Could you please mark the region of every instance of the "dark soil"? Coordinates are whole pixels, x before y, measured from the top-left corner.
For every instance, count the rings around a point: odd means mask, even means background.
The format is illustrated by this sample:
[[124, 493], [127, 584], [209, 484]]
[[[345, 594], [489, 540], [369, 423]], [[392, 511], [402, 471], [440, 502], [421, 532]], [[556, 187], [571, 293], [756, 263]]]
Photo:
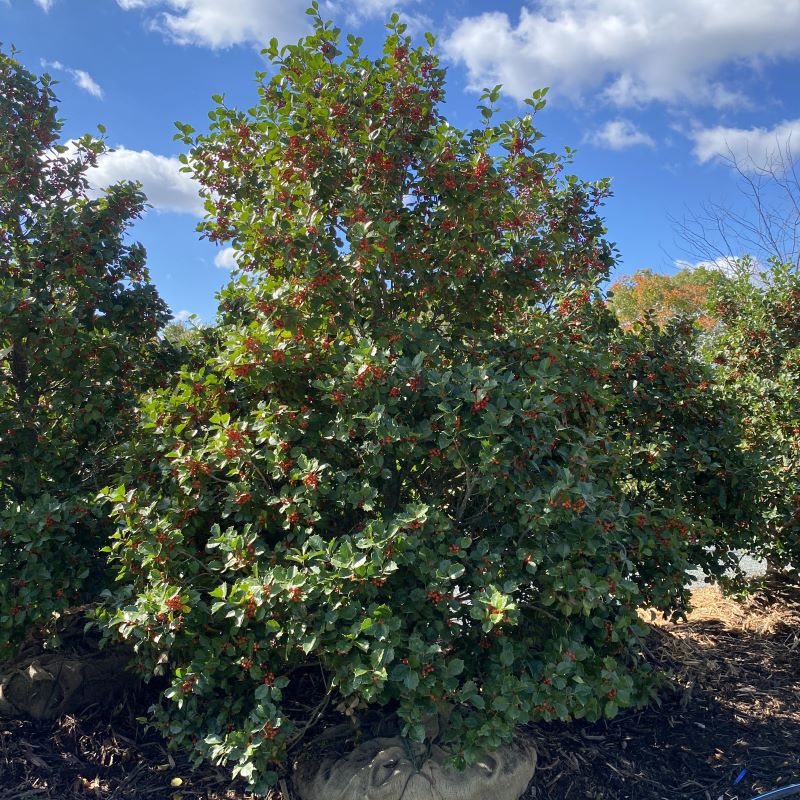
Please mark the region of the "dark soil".
[[[680, 625], [655, 622], [648, 645], [652, 661], [675, 675], [659, 706], [622, 714], [608, 723], [534, 724], [525, 730], [538, 743], [539, 767], [524, 800], [746, 800], [769, 789], [800, 781], [800, 590], [774, 586], [772, 591], [740, 604], [723, 598], [713, 589], [700, 589], [695, 596], [696, 611]], [[106, 800], [242, 800], [250, 796], [221, 769], [206, 767], [194, 773], [180, 754], [168, 752], [166, 740], [139, 725], [155, 695], [144, 689], [128, 692], [113, 710], [95, 706], [52, 723], [0, 719], [0, 800], [63, 800], [95, 798]], [[272, 800], [295, 800], [289, 779], [274, 791]]]

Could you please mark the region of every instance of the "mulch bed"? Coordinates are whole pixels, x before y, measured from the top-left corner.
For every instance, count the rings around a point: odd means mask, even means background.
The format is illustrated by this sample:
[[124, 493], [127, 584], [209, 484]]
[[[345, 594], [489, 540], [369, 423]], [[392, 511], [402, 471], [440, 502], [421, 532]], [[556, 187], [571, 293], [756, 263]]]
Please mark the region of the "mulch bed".
[[[604, 723], [538, 724], [527, 727], [539, 750], [539, 767], [524, 800], [746, 800], [773, 787], [800, 782], [800, 587], [774, 587], [741, 603], [724, 598], [713, 588], [695, 592], [695, 611], [680, 625], [656, 622], [648, 644], [653, 662], [675, 675], [659, 706], [625, 713]], [[165, 741], [136, 722], [153, 700], [153, 693], [131, 691], [115, 709], [90, 708], [79, 716], [64, 716], [56, 724], [0, 719], [0, 800], [65, 800], [95, 798], [106, 800], [242, 800], [251, 796], [223, 770], [209, 767], [193, 772], [179, 754], [168, 752]], [[274, 791], [272, 800], [296, 800], [288, 780]]]
[[742, 604], [722, 597], [716, 589], [699, 589], [694, 596], [695, 610], [683, 624], [656, 623], [648, 644], [654, 662], [674, 675], [672, 686], [662, 695], [662, 705], [639, 712], [626, 712], [608, 723], [539, 725], [529, 728], [539, 747], [540, 764], [525, 800], [744, 800], [782, 785], [800, 783], [800, 590], [796, 587], [775, 587]]

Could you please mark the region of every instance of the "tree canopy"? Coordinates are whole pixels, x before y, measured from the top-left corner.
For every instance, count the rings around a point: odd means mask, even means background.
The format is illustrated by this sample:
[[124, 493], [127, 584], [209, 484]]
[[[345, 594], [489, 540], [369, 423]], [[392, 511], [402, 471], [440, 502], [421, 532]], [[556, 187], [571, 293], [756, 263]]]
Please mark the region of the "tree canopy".
[[671, 275], [654, 272], [650, 269], [641, 269], [630, 275], [616, 279], [610, 286], [609, 306], [625, 326], [643, 318], [649, 312], [658, 325], [663, 326], [670, 320], [678, 316], [691, 318], [702, 328], [711, 328], [717, 319], [708, 304], [711, 291], [725, 283], [728, 279], [723, 271], [716, 266], [702, 266], [686, 267]]

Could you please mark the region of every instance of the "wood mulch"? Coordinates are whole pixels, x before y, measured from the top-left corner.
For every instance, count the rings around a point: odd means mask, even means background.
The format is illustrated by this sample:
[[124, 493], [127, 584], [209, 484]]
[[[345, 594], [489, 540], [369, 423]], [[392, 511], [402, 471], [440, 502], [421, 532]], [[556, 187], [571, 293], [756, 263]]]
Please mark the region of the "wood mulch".
[[684, 624], [656, 623], [648, 643], [652, 661], [675, 676], [669, 689], [661, 695], [661, 706], [622, 714], [611, 721], [593, 724], [541, 724], [529, 727], [539, 747], [540, 764], [526, 800], [745, 800], [773, 788], [800, 782], [800, 588], [776, 586], [741, 603], [724, 597], [714, 588], [701, 588], [692, 595], [695, 609]]
[[[726, 599], [714, 588], [698, 589], [694, 596], [695, 609], [681, 625], [656, 621], [648, 645], [653, 662], [675, 676], [656, 707], [620, 714], [616, 719], [602, 723], [538, 724], [526, 728], [539, 747], [539, 766], [524, 800], [745, 800], [777, 786], [800, 782], [800, 587], [774, 587], [743, 602]], [[155, 697], [144, 690], [128, 693], [115, 709], [90, 708], [79, 716], [66, 716], [54, 723], [0, 719], [0, 800], [245, 800], [251, 796], [223, 770], [209, 767], [193, 772], [181, 755], [169, 752], [163, 739], [137, 723]], [[273, 792], [272, 800], [296, 800], [288, 780]]]

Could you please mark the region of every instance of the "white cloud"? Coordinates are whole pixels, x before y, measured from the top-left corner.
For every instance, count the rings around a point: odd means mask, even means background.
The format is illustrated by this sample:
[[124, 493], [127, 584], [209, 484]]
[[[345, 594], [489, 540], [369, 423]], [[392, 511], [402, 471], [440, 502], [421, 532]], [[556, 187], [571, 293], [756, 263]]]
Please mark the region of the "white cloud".
[[35, 3], [47, 13], [52, 7], [54, 0], [35, 0]]
[[[207, 46], [216, 50], [238, 44], [252, 44], [263, 48], [274, 36], [282, 43], [292, 43], [311, 31], [310, 19], [305, 13], [310, 0], [199, 0], [116, 0], [123, 10], [152, 10], [150, 25], [178, 43]], [[322, 13], [336, 16], [342, 14], [351, 26], [367, 19], [387, 19], [394, 10], [400, 13], [410, 32], [418, 32], [430, 24], [429, 18], [421, 14], [404, 13], [406, 7], [419, 5], [422, 0], [323, 0]]]
[[188, 322], [191, 318], [196, 316], [193, 312], [184, 309], [176, 312], [173, 316], [174, 320], [178, 322]]
[[146, 150], [130, 150], [124, 147], [119, 147], [113, 151], [102, 154], [98, 159], [97, 167], [90, 169], [87, 174], [91, 186], [95, 192], [111, 184], [125, 180], [140, 181], [149, 203], [159, 210], [188, 213], [198, 216], [204, 215], [203, 204], [198, 192], [198, 185], [189, 175], [180, 171], [182, 165], [177, 158], [158, 155]]
[[69, 70], [79, 88], [83, 89], [98, 98], [102, 99], [103, 95], [103, 90], [95, 80], [91, 76], [88, 72], [78, 69]]
[[328, 0], [326, 12], [335, 15], [339, 12], [344, 12], [346, 24], [356, 27], [366, 20], [372, 19], [387, 23], [390, 17], [395, 11], [406, 28], [405, 35], [417, 38], [433, 27], [433, 20], [426, 14], [411, 11], [410, 8], [419, 6], [422, 0]]
[[525, 99], [536, 87], [551, 86], [555, 92], [577, 99], [592, 90], [618, 106], [636, 105], [651, 101], [704, 103], [724, 107], [743, 100], [739, 92], [719, 81], [719, 69], [726, 65], [800, 57], [800, 0], [727, 0], [542, 0], [534, 6], [522, 8], [516, 25], [505, 12], [495, 11], [461, 19], [444, 44], [446, 54], [467, 67], [471, 90], [501, 83], [514, 98]]
[[272, 37], [276, 37], [283, 43], [292, 43], [310, 30], [309, 19], [305, 14], [308, 0], [199, 0], [117, 0], [118, 5], [125, 10], [150, 8], [157, 12], [151, 21], [152, 25], [180, 44], [202, 45], [217, 49], [243, 43], [266, 46]]
[[86, 91], [99, 99], [103, 99], [103, 90], [87, 71], [83, 70], [70, 68], [59, 61], [52, 61], [42, 60], [41, 63], [44, 68], [67, 72], [71, 76], [78, 87]]
[[328, 2], [328, 12], [335, 14], [340, 11], [346, 11], [345, 19], [348, 25], [358, 26], [365, 20], [371, 19], [387, 22], [393, 12], [397, 13], [402, 23], [406, 24], [406, 34], [416, 38], [421, 36], [424, 32], [433, 28], [433, 22], [430, 16], [420, 12], [410, 11], [411, 8], [420, 6], [422, 0], [341, 0], [337, 2]]
[[800, 118], [782, 122], [771, 128], [756, 127], [747, 129], [720, 126], [696, 130], [689, 135], [694, 141], [693, 153], [700, 163], [704, 163], [715, 158], [732, 159], [744, 170], [756, 170], [765, 168], [791, 145], [795, 151], [800, 147]]
[[222, 269], [235, 269], [238, 265], [236, 261], [234, 247], [225, 247], [216, 254], [214, 261], [215, 266]]
[[[405, 35], [409, 35], [416, 40], [421, 38], [425, 32], [434, 31], [434, 23], [431, 17], [423, 13], [411, 13], [402, 9], [398, 11], [402, 23], [406, 25], [406, 30]], [[384, 19], [388, 19], [388, 15], [385, 15]]]
[[647, 134], [638, 129], [630, 120], [618, 119], [606, 123], [603, 127], [588, 136], [588, 140], [599, 146], [617, 150], [625, 149], [636, 146], [642, 146], [655, 147], [655, 141]]
[[[408, 0], [351, 0], [350, 9], [361, 17], [387, 17], [400, 6], [407, 3]], [[411, 1], [416, 3], [416, 0]]]
[[[349, 0], [349, 2], [340, 2], [335, 5], [330, 4], [330, 10], [335, 11], [337, 7], [345, 9], [348, 13], [348, 20], [355, 23], [364, 19], [371, 19], [388, 20], [393, 12], [397, 12], [407, 24], [413, 24], [419, 18], [413, 14], [403, 14], [403, 7], [418, 5], [421, 0]], [[427, 19], [425, 16], [420, 19]]]

